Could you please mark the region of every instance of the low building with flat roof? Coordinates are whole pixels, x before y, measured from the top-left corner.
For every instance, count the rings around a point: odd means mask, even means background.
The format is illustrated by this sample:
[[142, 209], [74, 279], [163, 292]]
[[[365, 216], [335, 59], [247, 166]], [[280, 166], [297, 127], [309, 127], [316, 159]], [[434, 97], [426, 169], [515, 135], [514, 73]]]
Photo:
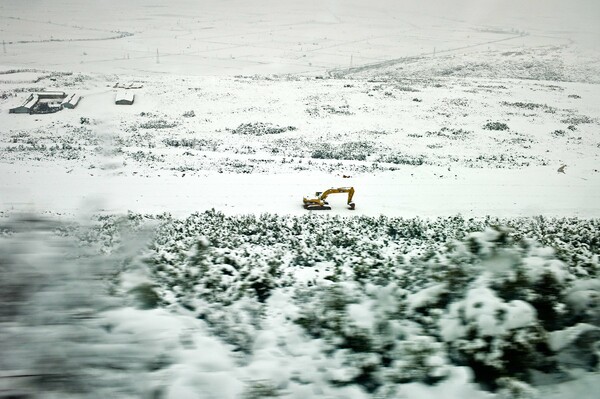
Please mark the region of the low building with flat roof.
[[31, 113], [33, 108], [37, 103], [39, 101], [39, 97], [36, 93], [32, 93], [23, 103], [23, 104], [17, 107], [9, 109], [9, 113], [24, 113], [29, 114]]
[[41, 91], [41, 92], [34, 93], [40, 98], [38, 99], [61, 99], [66, 97], [67, 96], [65, 92], [59, 91]]
[[63, 100], [61, 104], [63, 108], [73, 109], [77, 106], [81, 98], [81, 96], [75, 93], [69, 95]]
[[132, 105], [134, 101], [134, 97], [135, 97], [133, 92], [126, 90], [119, 90], [116, 95], [115, 100], [115, 104], [122, 105]]

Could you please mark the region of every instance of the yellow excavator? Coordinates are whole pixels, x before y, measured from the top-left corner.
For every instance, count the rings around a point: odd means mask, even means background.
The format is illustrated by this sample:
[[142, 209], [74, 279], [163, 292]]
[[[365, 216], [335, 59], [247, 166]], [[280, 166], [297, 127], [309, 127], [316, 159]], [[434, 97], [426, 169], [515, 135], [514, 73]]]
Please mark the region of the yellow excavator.
[[331, 188], [323, 192], [316, 192], [315, 197], [303, 197], [304, 208], [310, 210], [330, 210], [331, 208], [326, 200], [326, 199], [330, 194], [341, 193], [348, 193], [348, 197], [347, 202], [350, 210], [355, 210], [355, 204], [352, 200], [355, 191], [353, 187], [342, 187], [340, 188]]

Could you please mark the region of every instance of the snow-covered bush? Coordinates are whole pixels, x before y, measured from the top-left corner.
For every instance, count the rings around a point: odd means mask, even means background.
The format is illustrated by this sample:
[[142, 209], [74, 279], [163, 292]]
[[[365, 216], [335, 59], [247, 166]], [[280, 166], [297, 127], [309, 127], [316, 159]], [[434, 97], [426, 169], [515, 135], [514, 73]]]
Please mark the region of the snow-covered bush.
[[571, 115], [566, 118], [560, 121], [563, 123], [576, 126], [580, 124], [587, 124], [594, 123], [595, 119], [590, 117], [586, 115]]
[[179, 123], [175, 121], [168, 121], [164, 119], [153, 119], [148, 121], [140, 123], [139, 126], [140, 129], [164, 129], [173, 128], [179, 125]]
[[442, 127], [439, 131], [428, 131], [424, 134], [428, 137], [434, 137], [447, 139], [452, 140], [465, 140], [472, 136], [473, 132], [471, 131], [467, 131], [463, 129], [450, 128], [446, 127]]
[[441, 337], [448, 345], [451, 357], [460, 364], [468, 365], [473, 369], [478, 380], [494, 387], [497, 378], [513, 376], [524, 380], [528, 379], [527, 372], [531, 369], [540, 367], [549, 351], [545, 352], [539, 351], [545, 347], [545, 333], [537, 321], [535, 309], [526, 302], [517, 300], [506, 302], [496, 296], [494, 291], [486, 287], [468, 289], [466, 298], [451, 304], [447, 313], [442, 316], [439, 323]]
[[417, 381], [427, 384], [434, 384], [448, 377], [449, 373], [449, 363], [444, 346], [434, 338], [430, 336], [425, 335], [423, 336], [415, 336], [405, 340], [400, 341], [394, 348], [390, 357], [394, 359], [389, 367], [384, 371], [386, 379], [394, 383], [404, 383]]
[[255, 252], [257, 248], [249, 245], [243, 245], [237, 248], [221, 248], [211, 245], [206, 238], [200, 237], [192, 247], [176, 254], [172, 254], [163, 251], [155, 254], [147, 262], [151, 267], [157, 278], [162, 284], [166, 284], [171, 292], [181, 299], [200, 298], [213, 303], [219, 303], [230, 304], [245, 296], [253, 296], [263, 303], [268, 297], [271, 289], [284, 283], [282, 265], [283, 253], [263, 247], [262, 252]]
[[523, 109], [532, 110], [536, 110], [540, 109], [547, 113], [556, 113], [556, 108], [543, 104], [518, 102], [513, 102], [511, 103], [504, 101], [500, 103], [504, 106], [515, 107]]
[[504, 123], [500, 122], [488, 122], [482, 127], [487, 130], [500, 131], [504, 131], [509, 129], [508, 125]]
[[419, 155], [417, 156], [405, 154], [385, 154], [379, 156], [378, 162], [390, 163], [394, 164], [403, 165], [413, 165], [415, 166], [419, 165], [423, 165], [426, 161], [426, 155]]
[[346, 142], [338, 144], [322, 143], [315, 144], [310, 157], [318, 159], [356, 160], [361, 161], [367, 160], [366, 159], [375, 152], [376, 148], [373, 142], [365, 141], [356, 141], [352, 142]]
[[417, 381], [425, 383], [434, 383], [446, 377], [448, 364], [443, 345], [431, 336], [421, 335], [422, 331], [417, 324], [403, 318], [402, 302], [406, 292], [393, 284], [383, 287], [370, 284], [363, 286], [353, 283], [333, 283], [299, 290], [297, 294], [297, 302], [302, 304], [301, 310], [295, 322], [304, 328], [307, 333], [314, 338], [326, 342], [331, 355], [340, 362], [341, 368], [332, 378], [332, 383], [340, 385], [356, 384], [371, 392], [388, 385]]
[[197, 150], [207, 150], [214, 151], [222, 144], [216, 140], [209, 139], [187, 138], [178, 138], [168, 137], [162, 140], [164, 144], [169, 147], [176, 147], [193, 148]]
[[297, 128], [293, 126], [279, 127], [281, 126], [275, 126], [270, 123], [256, 122], [254, 123], [244, 123], [240, 124], [237, 128], [233, 129], [226, 129], [233, 134], [244, 135], [258, 136], [267, 135], [280, 134], [289, 131], [293, 131]]
[[566, 294], [566, 301], [576, 320], [580, 322], [587, 323], [600, 327], [600, 279], [576, 280], [569, 288]]
[[[225, 363], [247, 377], [235, 389], [239, 396], [286, 395], [288, 391], [326, 394], [348, 390], [375, 397], [395, 397], [406, 386], [431, 386], [441, 389], [456, 380], [458, 371], [467, 368], [475, 381], [507, 398], [532, 396], [536, 382], [534, 374], [569, 376], [569, 369], [596, 370], [600, 353], [600, 284], [598, 280], [598, 220], [560, 219], [465, 219], [459, 216], [431, 220], [378, 217], [345, 218], [311, 214], [301, 217], [270, 215], [227, 216], [213, 210], [177, 220], [167, 215], [99, 216], [88, 224], [45, 224], [46, 235], [73, 242], [81, 255], [64, 258], [50, 278], [20, 275], [14, 271], [31, 270], [17, 265], [22, 259], [6, 250], [2, 251], [0, 288], [11, 296], [0, 308], [1, 323], [33, 326], [27, 333], [5, 341], [14, 347], [29, 343], [40, 348], [39, 366], [27, 365], [26, 369], [46, 374], [50, 363], [69, 374], [78, 368], [113, 367], [123, 344], [127, 346], [126, 376], [137, 375], [143, 382], [147, 373], [178, 373], [177, 360], [198, 359], [198, 355], [170, 356], [164, 347], [142, 354], [125, 332], [140, 329], [129, 323], [130, 315], [167, 318], [164, 308], [200, 324], [211, 339], [237, 355]], [[57, 339], [74, 341], [60, 347], [66, 356], [46, 348], [38, 339], [54, 318], [38, 309], [76, 309], [82, 303], [93, 319], [71, 318], [71, 310], [60, 314], [70, 328], [51, 328]], [[194, 346], [194, 328], [173, 339], [187, 351]], [[95, 354], [95, 340], [114, 343], [115, 353], [108, 349], [101, 361]], [[82, 287], [106, 288], [103, 294], [89, 299], [78, 297]], [[93, 271], [94, 279], [72, 279], [71, 270]], [[107, 370], [104, 380], [93, 380], [97, 389], [116, 376]], [[20, 232], [18, 228], [4, 227], [3, 241]], [[131, 306], [125, 310], [111, 310], [111, 301]], [[35, 383], [37, 388], [57, 383], [51, 374], [51, 380]], [[13, 355], [0, 359], [0, 365], [19, 359]], [[125, 389], [126, 382], [113, 384], [114, 392]], [[155, 227], [149, 245], [147, 227]], [[78, 382], [91, 378], [85, 370]], [[68, 334], [82, 330], [81, 339]], [[87, 362], [78, 355], [84, 354], [94, 360]], [[36, 261], [37, 270], [49, 271]], [[52, 389], [81, 389], [64, 386]]]

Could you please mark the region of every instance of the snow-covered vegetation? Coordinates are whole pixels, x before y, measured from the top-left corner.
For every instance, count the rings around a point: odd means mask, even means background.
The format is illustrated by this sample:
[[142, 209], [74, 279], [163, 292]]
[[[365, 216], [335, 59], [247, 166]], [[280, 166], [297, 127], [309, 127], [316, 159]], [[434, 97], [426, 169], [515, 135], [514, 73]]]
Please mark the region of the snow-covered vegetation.
[[[6, 219], [2, 227], [2, 290], [11, 293], [2, 305], [3, 369], [20, 370], [8, 383], [9, 392], [45, 391], [54, 396], [91, 394], [131, 397], [152, 393], [173, 399], [183, 392], [210, 392], [217, 397], [396, 397], [403, 394], [415, 397], [428, 385], [432, 389], [461, 389], [474, 397], [486, 397], [485, 390], [509, 398], [529, 397], [545, 390], [547, 381], [572, 381], [583, 372], [598, 372], [600, 333], [600, 244], [598, 219], [498, 218], [468, 219], [458, 216], [430, 220], [394, 218], [260, 215], [228, 216], [213, 210], [177, 220], [168, 215], [98, 216], [86, 223], [53, 222], [45, 219]], [[227, 386], [209, 385], [211, 378], [216, 378]]]

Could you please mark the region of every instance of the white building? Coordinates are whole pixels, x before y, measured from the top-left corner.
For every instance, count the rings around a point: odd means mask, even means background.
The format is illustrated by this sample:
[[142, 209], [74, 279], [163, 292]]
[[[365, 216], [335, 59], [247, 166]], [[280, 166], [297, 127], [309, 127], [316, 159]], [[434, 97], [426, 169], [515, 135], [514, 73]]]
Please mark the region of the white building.
[[115, 104], [122, 105], [129, 105], [133, 104], [134, 100], [134, 96], [133, 92], [126, 90], [119, 90], [116, 95], [115, 100]]
[[9, 113], [25, 113], [30, 114], [32, 111], [34, 105], [38, 102], [39, 98], [37, 94], [33, 93], [23, 102], [23, 104], [17, 107], [9, 109]]
[[79, 102], [81, 98], [81, 96], [74, 93], [70, 95], [69, 95], [63, 100], [61, 104], [63, 108], [67, 108], [72, 109], [76, 107]]
[[[9, 113], [47, 113], [49, 108], [54, 110], [50, 112], [62, 109], [62, 103], [64, 103], [63, 99], [67, 97], [66, 93], [59, 91], [40, 91], [42, 92], [31, 93], [22, 105], [9, 109]], [[43, 107], [47, 108], [46, 112], [40, 111]], [[75, 96], [74, 94], [69, 97]]]

